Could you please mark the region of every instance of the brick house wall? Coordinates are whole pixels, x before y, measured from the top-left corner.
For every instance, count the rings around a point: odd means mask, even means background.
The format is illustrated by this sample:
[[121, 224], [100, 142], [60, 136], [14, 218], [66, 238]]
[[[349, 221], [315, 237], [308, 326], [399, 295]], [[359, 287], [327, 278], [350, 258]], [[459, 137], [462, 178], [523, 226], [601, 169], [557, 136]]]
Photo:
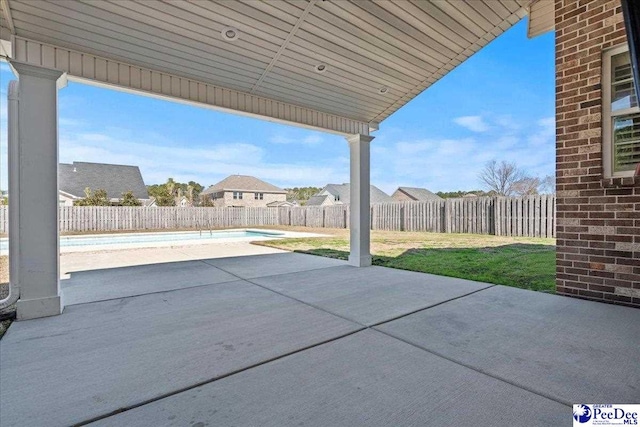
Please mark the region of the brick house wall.
[[557, 225], [557, 293], [567, 295], [640, 307], [640, 177], [608, 178], [603, 174], [602, 85], [609, 83], [602, 81], [602, 54], [604, 49], [626, 43], [626, 36], [620, 0], [555, 0], [556, 109], [557, 133], [556, 143]]
[[267, 204], [276, 201], [286, 201], [286, 193], [274, 193], [262, 192], [263, 196], [263, 200], [255, 199], [255, 192], [243, 191], [243, 199], [233, 199], [233, 192], [226, 191], [223, 198], [218, 199], [214, 201], [216, 207], [228, 207], [232, 206], [255, 207], [267, 207]]

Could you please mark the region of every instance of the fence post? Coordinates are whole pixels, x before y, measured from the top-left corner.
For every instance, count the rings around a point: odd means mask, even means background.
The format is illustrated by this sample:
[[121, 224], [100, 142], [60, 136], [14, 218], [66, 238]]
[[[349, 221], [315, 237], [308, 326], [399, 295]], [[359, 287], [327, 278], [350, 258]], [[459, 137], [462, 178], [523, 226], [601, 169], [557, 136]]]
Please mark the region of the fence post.
[[497, 196], [491, 198], [492, 204], [490, 211], [493, 216], [493, 217], [491, 222], [493, 226], [493, 230], [489, 230], [489, 234], [498, 235], [499, 233], [499, 224], [498, 217], [500, 209], [499, 206], [499, 201]]
[[321, 207], [322, 211], [322, 228], [326, 228], [326, 207], [323, 206]]
[[373, 205], [370, 205], [370, 222], [369, 227], [372, 231], [374, 228], [374, 218], [373, 213], [374, 215], [374, 209]]
[[349, 210], [348, 206], [343, 210], [343, 214], [344, 228], [347, 229], [349, 228], [349, 215], [348, 210]]
[[444, 208], [443, 206], [444, 211], [443, 220], [443, 228], [445, 233], [451, 233], [451, 224], [452, 220], [451, 215], [451, 202], [449, 199], [445, 199]]

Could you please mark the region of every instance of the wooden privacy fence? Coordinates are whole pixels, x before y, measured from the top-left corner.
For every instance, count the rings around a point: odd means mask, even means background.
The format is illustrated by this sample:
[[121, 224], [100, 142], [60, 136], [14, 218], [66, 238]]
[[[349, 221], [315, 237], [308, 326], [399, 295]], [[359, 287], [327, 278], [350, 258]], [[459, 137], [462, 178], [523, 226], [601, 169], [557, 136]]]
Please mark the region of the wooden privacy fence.
[[372, 205], [371, 220], [372, 229], [406, 231], [418, 231], [454, 233], [488, 234], [506, 236], [555, 237], [555, 195], [538, 195], [522, 197], [480, 197], [451, 199], [422, 202], [403, 202]]
[[[400, 202], [371, 205], [371, 228], [375, 230], [420, 231], [447, 233], [491, 234], [506, 236], [555, 237], [555, 196], [542, 195], [516, 198], [494, 197], [449, 199], [424, 202]], [[248, 207], [244, 208], [178, 207], [60, 207], [60, 231], [67, 232], [168, 229], [211, 229], [229, 227], [243, 227], [279, 225], [324, 228], [349, 228], [349, 205], [344, 205], [331, 206], [287, 207], [270, 208]], [[0, 232], [7, 233], [7, 206], [1, 206], [0, 211]]]

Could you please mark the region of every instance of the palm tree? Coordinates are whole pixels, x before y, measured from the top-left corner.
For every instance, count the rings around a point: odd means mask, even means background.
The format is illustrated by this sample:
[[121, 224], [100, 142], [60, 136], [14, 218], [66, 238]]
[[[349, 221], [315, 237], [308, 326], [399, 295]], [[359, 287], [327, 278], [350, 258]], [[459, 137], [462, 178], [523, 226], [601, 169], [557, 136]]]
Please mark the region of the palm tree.
[[189, 184], [187, 187], [187, 197], [190, 206], [194, 206], [194, 189], [193, 185]]

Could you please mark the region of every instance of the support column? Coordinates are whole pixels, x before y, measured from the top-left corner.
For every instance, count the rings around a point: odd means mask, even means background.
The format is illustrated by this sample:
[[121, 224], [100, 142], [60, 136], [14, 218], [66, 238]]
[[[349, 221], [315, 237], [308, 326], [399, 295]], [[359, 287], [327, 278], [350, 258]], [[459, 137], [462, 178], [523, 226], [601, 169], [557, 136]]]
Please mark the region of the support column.
[[349, 263], [354, 266], [362, 267], [371, 266], [370, 243], [370, 143], [375, 137], [366, 135], [357, 134], [347, 138], [350, 148], [350, 248]]
[[17, 193], [10, 193], [10, 206], [17, 203], [12, 212], [18, 212], [18, 219], [10, 222], [10, 239], [18, 238], [11, 247], [9, 255], [20, 286], [20, 298], [17, 303], [17, 319], [22, 320], [61, 314], [64, 307], [59, 283], [58, 160], [58, 138], [57, 83], [63, 72], [12, 61], [12, 66], [19, 76], [17, 115], [17, 132], [12, 131], [12, 155], [8, 157], [11, 163], [10, 188]]

